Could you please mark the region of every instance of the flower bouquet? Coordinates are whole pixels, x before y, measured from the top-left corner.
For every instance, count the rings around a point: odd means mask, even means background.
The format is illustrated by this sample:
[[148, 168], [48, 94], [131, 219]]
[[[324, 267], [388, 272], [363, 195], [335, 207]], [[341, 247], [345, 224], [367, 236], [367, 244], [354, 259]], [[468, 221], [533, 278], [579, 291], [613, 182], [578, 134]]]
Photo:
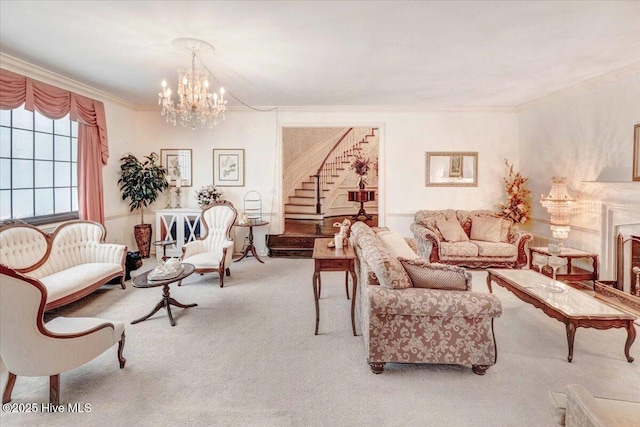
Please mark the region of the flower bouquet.
[[195, 196], [197, 201], [200, 208], [203, 208], [216, 201], [221, 200], [222, 196], [222, 192], [212, 185], [202, 186], [198, 191], [197, 189]]

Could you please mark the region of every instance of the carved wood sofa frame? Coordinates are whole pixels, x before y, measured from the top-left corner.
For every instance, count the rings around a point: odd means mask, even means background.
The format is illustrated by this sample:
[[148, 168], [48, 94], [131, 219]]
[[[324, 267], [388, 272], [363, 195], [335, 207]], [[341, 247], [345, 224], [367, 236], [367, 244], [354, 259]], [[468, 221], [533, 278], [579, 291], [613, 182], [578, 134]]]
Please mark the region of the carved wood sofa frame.
[[[19, 220], [8, 220], [0, 223], [0, 234], [12, 229], [21, 228], [27, 229], [35, 236], [40, 235], [46, 243], [46, 249], [41, 256], [38, 256], [38, 260], [28, 265], [11, 265], [4, 255], [0, 257], [0, 263], [18, 272], [30, 277], [32, 276], [30, 273], [40, 268], [51, 258], [53, 251], [53, 244], [60, 233], [67, 228], [79, 224], [88, 224], [100, 227], [101, 231], [101, 236], [99, 240], [100, 245], [109, 245], [115, 253], [122, 252], [117, 261], [121, 266], [121, 269], [117, 272], [111, 273], [104, 276], [97, 280], [88, 283], [79, 290], [54, 300], [48, 302], [45, 307], [45, 311], [69, 304], [90, 294], [105, 284], [116, 278], [120, 277], [120, 285], [122, 289], [126, 289], [125, 278], [125, 264], [127, 251], [127, 247], [123, 245], [109, 243], [105, 243], [106, 234], [106, 230], [102, 224], [92, 221], [78, 220], [74, 220], [63, 223], [49, 233], [29, 224]], [[32, 242], [22, 242], [26, 247], [30, 244], [36, 246], [40, 244], [34, 238]], [[14, 249], [8, 244], [6, 248], [2, 248], [5, 253]]]

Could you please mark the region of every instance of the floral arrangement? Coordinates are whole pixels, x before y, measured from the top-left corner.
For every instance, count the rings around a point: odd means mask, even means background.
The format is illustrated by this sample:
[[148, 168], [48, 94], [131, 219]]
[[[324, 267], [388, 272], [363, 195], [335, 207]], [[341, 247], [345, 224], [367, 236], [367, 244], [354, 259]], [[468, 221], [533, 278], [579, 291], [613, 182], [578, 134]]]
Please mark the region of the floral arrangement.
[[505, 164], [508, 169], [508, 176], [504, 178], [505, 187], [507, 194], [507, 199], [506, 203], [498, 205], [504, 218], [511, 220], [515, 223], [519, 223], [524, 224], [530, 218], [531, 202], [530, 191], [525, 188], [528, 178], [524, 178], [520, 173], [513, 170], [513, 166], [505, 158]]
[[216, 201], [221, 200], [223, 193], [212, 185], [202, 186], [198, 191], [197, 189], [195, 196], [197, 200], [200, 207], [203, 208]]
[[372, 161], [369, 157], [367, 153], [360, 149], [356, 149], [355, 153], [350, 165], [349, 170], [353, 170], [357, 175], [361, 176], [365, 176], [369, 171], [372, 166]]

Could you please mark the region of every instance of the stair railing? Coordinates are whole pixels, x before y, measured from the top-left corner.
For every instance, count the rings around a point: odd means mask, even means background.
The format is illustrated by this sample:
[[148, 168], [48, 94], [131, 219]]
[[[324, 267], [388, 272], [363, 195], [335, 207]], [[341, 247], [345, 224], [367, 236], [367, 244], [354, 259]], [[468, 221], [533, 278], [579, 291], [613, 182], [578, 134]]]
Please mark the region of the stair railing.
[[359, 148], [361, 143], [365, 141], [366, 137], [374, 135], [374, 128], [367, 129], [357, 128], [360, 132], [354, 132], [354, 128], [349, 128], [338, 140], [331, 149], [323, 160], [315, 175], [316, 189], [316, 213], [321, 215], [321, 195], [333, 182], [334, 178], [338, 177], [340, 170], [344, 169], [343, 166], [350, 161], [350, 157], [354, 155], [355, 150]]

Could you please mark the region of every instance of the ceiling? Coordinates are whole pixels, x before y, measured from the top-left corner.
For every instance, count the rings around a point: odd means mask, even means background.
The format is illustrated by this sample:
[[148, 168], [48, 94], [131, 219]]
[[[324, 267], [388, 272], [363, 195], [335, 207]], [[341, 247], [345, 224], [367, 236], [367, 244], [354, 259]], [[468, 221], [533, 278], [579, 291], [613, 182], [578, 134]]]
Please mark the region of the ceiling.
[[177, 80], [176, 69], [190, 66], [190, 53], [173, 48], [171, 41], [182, 36], [203, 39], [215, 46], [215, 52], [200, 58], [226, 90], [247, 104], [260, 106], [403, 106], [436, 108], [516, 106], [599, 76], [640, 64], [640, 1], [438, 1], [428, 2], [344, 1], [232, 1], [0, 1], [0, 52], [112, 94], [136, 106], [155, 106], [163, 77], [175, 91]]

